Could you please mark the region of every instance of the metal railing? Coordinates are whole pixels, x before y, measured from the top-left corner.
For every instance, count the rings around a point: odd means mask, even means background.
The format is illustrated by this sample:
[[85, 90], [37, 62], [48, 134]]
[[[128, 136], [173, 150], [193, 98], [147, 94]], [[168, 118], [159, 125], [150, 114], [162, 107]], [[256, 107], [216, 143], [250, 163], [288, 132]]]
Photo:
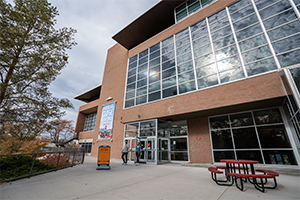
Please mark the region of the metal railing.
[[[46, 152], [34, 153], [18, 154], [0, 155], [0, 158], [14, 156], [31, 156], [33, 157], [33, 161], [32, 161], [30, 170], [27, 174], [20, 176], [2, 180], [0, 182], [7, 182], [16, 180], [24, 178], [29, 178], [32, 176], [45, 173], [47, 172], [56, 171], [59, 169], [61, 169], [69, 167], [73, 167], [74, 165], [83, 164], [84, 162], [85, 154], [85, 150], [80, 148], [73, 148], [72, 150], [68, 149], [68, 150]], [[36, 160], [38, 160], [42, 162], [47, 163], [46, 161], [50, 159], [51, 159], [52, 164], [52, 168], [53, 166], [55, 167], [48, 170], [39, 171], [34, 173], [33, 172], [33, 171]], [[64, 160], [64, 164], [63, 165], [59, 162], [63, 160]], [[4, 172], [4, 169], [1, 168], [1, 172]], [[10, 166], [13, 167], [15, 166]]]

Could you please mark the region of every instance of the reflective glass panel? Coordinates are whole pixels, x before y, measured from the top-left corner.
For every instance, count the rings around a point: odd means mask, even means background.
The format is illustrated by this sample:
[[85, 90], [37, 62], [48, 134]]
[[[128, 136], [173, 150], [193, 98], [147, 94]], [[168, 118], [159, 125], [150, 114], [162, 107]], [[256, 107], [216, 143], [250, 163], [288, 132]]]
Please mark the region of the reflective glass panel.
[[135, 69], [128, 71], [128, 77], [129, 77], [136, 74], [136, 67]]
[[231, 19], [233, 22], [237, 21], [237, 20], [242, 18], [253, 13], [254, 13], [254, 9], [252, 5], [251, 5], [247, 6], [247, 7], [232, 14], [231, 15]]
[[131, 91], [131, 92], [126, 93], [126, 99], [129, 99], [134, 97], [135, 95], [135, 91]]
[[160, 82], [156, 82], [156, 83], [149, 85], [149, 93], [153, 92], [160, 89]]
[[300, 67], [297, 68], [291, 69], [290, 70], [291, 74], [294, 80], [294, 84], [295, 82], [297, 89], [298, 87], [299, 94], [300, 92]]
[[225, 128], [229, 128], [230, 127], [229, 124], [229, 120], [227, 115], [225, 116], [224, 116], [209, 118], [209, 120], [211, 129]]
[[136, 81], [136, 76], [135, 75], [127, 79], [127, 84], [129, 84], [135, 81]]
[[214, 62], [214, 59], [212, 54], [207, 54], [209, 55], [206, 55], [197, 59], [195, 59], [195, 66], [198, 67], [199, 67], [210, 64], [210, 63]]
[[150, 53], [154, 52], [155, 51], [160, 49], [160, 43], [159, 43], [155, 45], [154, 44], [151, 48], [150, 46]]
[[232, 81], [243, 78], [245, 77], [244, 72], [242, 67], [238, 67], [233, 69], [220, 73], [220, 77], [221, 83], [223, 83], [227, 82]]
[[192, 71], [194, 70], [190, 71], [180, 75], [178, 75], [178, 82], [179, 84], [185, 82], [189, 81], [190, 80], [194, 80], [195, 76], [194, 78], [194, 71]]
[[208, 32], [207, 28], [203, 28], [203, 29], [197, 31], [193, 33], [192, 34], [192, 40], [195, 40], [206, 35], [207, 38], [208, 36]]
[[251, 4], [251, 0], [243, 0], [239, 1], [236, 3], [228, 7], [228, 8], [230, 12], [231, 13], [232, 13], [240, 9], [241, 8], [245, 7], [247, 5]]
[[148, 71], [144, 71], [138, 74], [138, 80], [145, 78], [148, 76]]
[[213, 75], [211, 76], [210, 76], [200, 79], [197, 80], [198, 85], [198, 89], [200, 89], [208, 87], [215, 85], [219, 84], [218, 83], [218, 79], [217, 75]]
[[145, 70], [149, 67], [148, 66], [146, 62], [145, 64], [138, 67], [138, 73], [140, 73], [140, 72]]
[[258, 60], [263, 59], [263, 58], [271, 56], [272, 54], [270, 50], [268, 45], [264, 45], [266, 46], [260, 47], [258, 48], [247, 52], [242, 54], [243, 58], [246, 64], [247, 63], [252, 62]]
[[271, 58], [261, 61], [250, 64], [245, 66], [248, 76], [252, 76], [258, 74], [270, 71], [277, 69], [276, 63], [275, 62], [273, 58], [271, 56]]
[[162, 57], [162, 62], [165, 62], [166, 61], [174, 58], [174, 51], [170, 52], [166, 54], [165, 53]]
[[213, 42], [214, 41], [221, 38], [222, 37], [226, 36], [232, 33], [231, 27], [229, 26], [227, 26], [223, 28], [212, 33], [211, 32], [212, 38]]
[[300, 50], [295, 50], [297, 51], [294, 51], [282, 54], [278, 56], [277, 57], [280, 63], [281, 67], [287, 67], [295, 64], [299, 64], [299, 60]]
[[163, 90], [163, 98], [169, 97], [172, 96], [177, 95], [177, 87], [175, 87], [177, 86], [173, 87]]
[[139, 96], [147, 93], [147, 87], [141, 87], [143, 88], [138, 88], [137, 91], [137, 96]]
[[128, 91], [136, 89], [135, 88], [136, 83], [135, 82], [129, 85], [128, 84], [126, 90]]
[[250, 25], [250, 24], [254, 24], [254, 23], [258, 22], [258, 19], [255, 13], [241, 20], [237, 21], [234, 23], [233, 24], [235, 30], [237, 31], [246, 27]]
[[275, 125], [273, 126], [267, 126], [257, 127], [257, 129], [261, 144], [262, 148], [289, 148], [291, 147], [284, 125]]
[[148, 97], [149, 101], [148, 99], [149, 102], [160, 99], [161, 94], [159, 90], [158, 92], [157, 92], [150, 94], [149, 95], [149, 99]]
[[232, 129], [234, 139], [235, 147], [235, 148], [240, 149], [246, 149], [255, 148], [259, 148], [259, 146], [256, 133], [254, 127], [250, 128], [246, 128]]
[[234, 152], [232, 151], [215, 151], [213, 152], [214, 156], [214, 162], [220, 162], [221, 159], [235, 159]]
[[139, 53], [139, 57], [140, 59], [147, 55], [148, 55], [148, 49], [145, 50]]
[[190, 37], [188, 36], [186, 37], [185, 37], [181, 39], [176, 41], [176, 46], [177, 48], [181, 46], [190, 42]]
[[238, 114], [230, 115], [231, 126], [233, 127], [237, 127], [246, 126], [254, 125], [251, 113], [249, 111], [248, 113], [244, 113]]
[[160, 72], [160, 66], [157, 66], [149, 69], [149, 74], [150, 76], [155, 74], [159, 72]]
[[190, 44], [187, 44], [187, 45], [177, 48], [176, 52], [177, 56], [178, 56], [185, 53], [189, 52], [191, 49]]
[[192, 53], [190, 52], [187, 53], [182, 55], [178, 57], [177, 58], [177, 63], [178, 65], [187, 61], [191, 60], [192, 58]]
[[198, 78], [212, 74], [213, 74], [217, 72], [216, 69], [215, 64], [212, 64], [210, 65], [204, 67], [198, 68], [196, 70], [197, 79]]
[[130, 70], [136, 67], [137, 66], [137, 62], [136, 62], [129, 64], [129, 68], [128, 69]]
[[241, 159], [254, 160], [258, 161], [259, 163], [263, 163], [261, 152], [259, 150], [255, 150], [251, 151], [247, 150], [249, 151], [236, 151], [237, 157], [237, 159]]
[[176, 67], [172, 68], [162, 72], [162, 79], [164, 79], [175, 75], [176, 73], [176, 69], [174, 68]]
[[264, 150], [263, 152], [266, 164], [276, 164], [293, 165], [297, 165], [297, 163], [294, 155], [293, 150]]
[[175, 85], [176, 83], [176, 76], [169, 78], [162, 81], [163, 87], [164, 88]]
[[213, 130], [215, 131], [211, 131], [212, 140], [213, 148], [214, 149], [233, 149], [232, 137], [231, 134], [230, 130]]
[[134, 99], [130, 100], [125, 101], [125, 108], [129, 107], [134, 106]]
[[210, 23], [210, 30], [213, 31], [214, 31], [221, 28], [222, 27], [229, 25], [229, 22], [228, 17], [225, 17], [221, 19], [220, 20], [213, 23]]
[[236, 32], [237, 39], [239, 40], [239, 41], [247, 38], [262, 32], [262, 29], [259, 23], [258, 23], [254, 25], [252, 25], [238, 32]]
[[189, 29], [187, 28], [185, 29], [184, 30], [179, 32], [175, 34], [175, 37], [176, 41], [180, 39], [181, 38], [185, 37], [189, 35]]
[[137, 88], [147, 85], [147, 78], [142, 80], [141, 80], [137, 82]]
[[[281, 40], [272, 44], [274, 49], [276, 53], [279, 53], [291, 50], [300, 47], [300, 33], [296, 35], [283, 40]], [[300, 63], [300, 59], [299, 57], [299, 61]]]
[[162, 48], [162, 54], [165, 54], [166, 53], [174, 50], [174, 43], [171, 44]]
[[[293, 9], [290, 9], [286, 11], [285, 12], [275, 16], [271, 18], [266, 20], [263, 22], [265, 26], [266, 30], [268, 30], [270, 29], [278, 26], [291, 21], [297, 18], [296, 14], [294, 13]], [[267, 12], [268, 16], [270, 16], [269, 13], [268, 14]]]
[[255, 47], [260, 46], [267, 43], [267, 42], [263, 34], [261, 34], [259, 35], [254, 37], [243, 41], [239, 43], [239, 45], [242, 53], [243, 52], [247, 50], [251, 49]]
[[166, 70], [167, 69], [175, 66], [175, 60], [169, 60], [171, 61], [164, 62], [162, 65], [162, 70]]
[[272, 4], [274, 5], [268, 4], [272, 6], [270, 6], [264, 9], [260, 9], [259, 12], [262, 19], [263, 20], [268, 17], [274, 15], [283, 11], [290, 8], [291, 7], [288, 1], [289, 0], [283, 0], [278, 3], [274, 4]]
[[201, 20], [203, 21], [200, 21], [195, 24], [191, 26], [191, 32], [193, 32], [197, 30], [202, 29], [204, 27], [206, 27], [206, 20]]
[[131, 63], [137, 60], [137, 55], [134, 56], [129, 59], [129, 63]]
[[201, 47], [195, 50], [194, 51], [194, 57], [196, 57], [196, 58], [206, 54], [212, 52], [211, 45], [212, 44], [208, 44], [206, 45]]
[[286, 25], [279, 27], [270, 31], [268, 31], [268, 34], [271, 41], [275, 41], [276, 40], [293, 34], [298, 33], [300, 32], [300, 21], [298, 20], [296, 21], [295, 21]]
[[160, 51], [159, 50], [155, 52], [150, 54], [150, 60], [151, 60], [159, 56], [160, 56]]
[[219, 71], [222, 71], [234, 68], [240, 66], [241, 66], [241, 64], [240, 60], [238, 56], [235, 56], [230, 58], [217, 62], [217, 64]]
[[171, 138], [170, 141], [171, 147], [171, 151], [185, 151], [189, 150], [187, 148], [187, 138]]
[[214, 49], [216, 50], [226, 46], [228, 46], [235, 43], [235, 41], [233, 36], [232, 34], [230, 35], [225, 37], [214, 42], [213, 43]]
[[255, 120], [256, 125], [267, 124], [279, 123], [283, 123], [280, 112], [278, 108], [274, 108], [274, 109], [263, 110], [259, 111], [255, 111], [253, 112]]
[[160, 73], [158, 73], [149, 77], [149, 84], [157, 81], [160, 80]]
[[136, 105], [142, 104], [147, 102], [147, 95], [143, 95], [145, 96], [137, 97], [136, 100]]
[[148, 56], [145, 56], [145, 57], [139, 60], [139, 65], [141, 65], [147, 62], [148, 60]]
[[215, 54], [217, 61], [230, 57], [237, 54], [238, 53], [236, 45], [232, 45], [228, 47], [226, 47], [220, 50], [215, 52]]
[[196, 88], [195, 81], [193, 81], [179, 85], [179, 92], [180, 94], [195, 90]]
[[177, 65], [177, 70], [179, 74], [186, 71], [193, 69], [193, 63], [194, 62], [191, 61], [187, 62], [178, 66]]

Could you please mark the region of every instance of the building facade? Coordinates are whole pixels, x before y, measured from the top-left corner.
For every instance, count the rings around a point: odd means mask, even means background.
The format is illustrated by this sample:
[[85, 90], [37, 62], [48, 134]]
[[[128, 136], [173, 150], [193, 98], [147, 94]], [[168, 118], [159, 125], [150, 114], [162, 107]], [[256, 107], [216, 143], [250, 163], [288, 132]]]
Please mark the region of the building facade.
[[[260, 164], [289, 165], [300, 165], [300, 15], [300, 0], [204, 0], [170, 1], [162, 0], [157, 4], [113, 37], [117, 43], [108, 50], [102, 84], [74, 98], [86, 102], [79, 110], [75, 131], [80, 132], [79, 141], [82, 145], [89, 146], [89, 153], [97, 157], [99, 145], [111, 145], [111, 158], [119, 158], [125, 139], [129, 141], [130, 146], [133, 151], [138, 140], [141, 144], [142, 150], [141, 162], [150, 163], [175, 162], [214, 163], [226, 158], [247, 159], [258, 160]], [[129, 154], [129, 159], [133, 161], [134, 155], [132, 150]], [[108, 111], [108, 106], [114, 109]]]

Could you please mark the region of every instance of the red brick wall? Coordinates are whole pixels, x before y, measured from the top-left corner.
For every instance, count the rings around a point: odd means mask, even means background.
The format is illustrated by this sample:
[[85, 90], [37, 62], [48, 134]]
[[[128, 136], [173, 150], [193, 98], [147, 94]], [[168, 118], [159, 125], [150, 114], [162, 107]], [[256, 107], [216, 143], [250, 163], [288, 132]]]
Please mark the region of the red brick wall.
[[[120, 122], [123, 108], [124, 92], [126, 80], [127, 65], [128, 55], [128, 51], [118, 43], [108, 50], [102, 85], [97, 114], [97, 118], [95, 131], [93, 135], [93, 139], [94, 143], [92, 147], [92, 156], [98, 156], [98, 147], [101, 145], [107, 145], [111, 146], [111, 158], [120, 158], [120, 153], [122, 149], [122, 143], [124, 135], [124, 125]], [[98, 133], [100, 125], [100, 121], [102, 110], [102, 106], [116, 101], [113, 129], [112, 136], [113, 141], [108, 140], [104, 140], [96, 141], [98, 137]], [[105, 101], [109, 97], [113, 97], [113, 99], [109, 101]]]
[[188, 127], [189, 148], [190, 162], [193, 163], [213, 163], [211, 148], [208, 119], [207, 117], [203, 117], [205, 118], [201, 118], [191, 119], [187, 121]]

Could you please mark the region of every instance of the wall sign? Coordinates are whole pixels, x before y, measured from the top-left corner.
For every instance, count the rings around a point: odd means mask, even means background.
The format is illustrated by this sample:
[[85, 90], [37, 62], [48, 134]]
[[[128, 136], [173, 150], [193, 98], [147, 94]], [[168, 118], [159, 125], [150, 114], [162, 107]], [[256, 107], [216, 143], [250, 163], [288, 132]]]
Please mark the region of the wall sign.
[[102, 106], [102, 111], [100, 125], [98, 137], [98, 140], [107, 140], [112, 138], [112, 132], [114, 117], [115, 110], [115, 106], [116, 102], [110, 104]]

